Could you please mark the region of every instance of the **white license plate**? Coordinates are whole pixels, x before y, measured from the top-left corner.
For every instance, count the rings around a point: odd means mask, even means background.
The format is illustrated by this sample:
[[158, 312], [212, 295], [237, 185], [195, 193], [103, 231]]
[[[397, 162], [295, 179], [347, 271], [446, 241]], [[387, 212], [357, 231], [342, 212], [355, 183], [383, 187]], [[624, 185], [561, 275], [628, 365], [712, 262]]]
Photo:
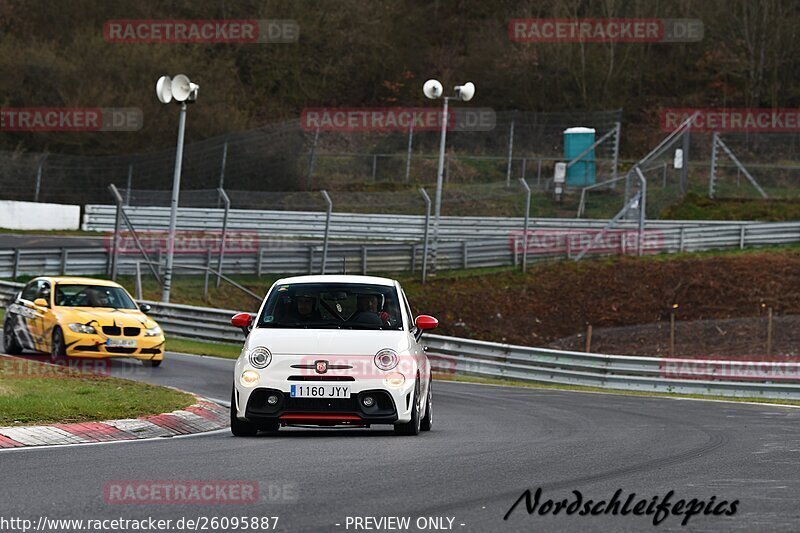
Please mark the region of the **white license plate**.
[[308, 398], [306, 397], [317, 398], [349, 398], [350, 396], [349, 386], [327, 385], [291, 385], [290, 397], [295, 397]]
[[106, 344], [109, 347], [117, 347], [132, 348], [136, 347], [136, 340], [132, 339], [107, 339]]

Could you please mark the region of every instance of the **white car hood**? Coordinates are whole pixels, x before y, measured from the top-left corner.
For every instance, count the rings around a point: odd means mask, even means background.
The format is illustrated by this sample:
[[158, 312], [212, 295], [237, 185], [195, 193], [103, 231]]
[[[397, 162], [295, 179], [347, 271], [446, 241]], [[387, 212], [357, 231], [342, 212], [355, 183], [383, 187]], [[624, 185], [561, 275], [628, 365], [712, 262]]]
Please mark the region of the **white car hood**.
[[258, 346], [264, 346], [274, 355], [373, 355], [383, 348], [391, 348], [399, 353], [406, 352], [412, 348], [408, 334], [403, 331], [388, 330], [300, 329], [256, 328], [250, 333], [246, 345], [247, 349], [252, 349]]

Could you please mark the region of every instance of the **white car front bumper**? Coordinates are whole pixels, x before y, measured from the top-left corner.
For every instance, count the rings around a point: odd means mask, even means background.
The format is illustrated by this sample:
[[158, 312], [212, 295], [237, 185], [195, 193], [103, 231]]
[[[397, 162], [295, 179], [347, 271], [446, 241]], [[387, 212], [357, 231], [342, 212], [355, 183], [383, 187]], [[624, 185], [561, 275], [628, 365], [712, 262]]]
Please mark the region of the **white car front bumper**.
[[[410, 421], [413, 407], [416, 370], [413, 365], [400, 365], [397, 369], [383, 371], [374, 366], [371, 356], [345, 360], [335, 357], [327, 358], [333, 366], [351, 366], [346, 369], [332, 368], [324, 373], [318, 373], [314, 366], [316, 359], [311, 356], [273, 356], [271, 363], [265, 369], [254, 369], [245, 358], [239, 358], [234, 372], [236, 409], [239, 419], [253, 422], [278, 420], [284, 423], [331, 425], [356, 425], [405, 423]], [[349, 398], [291, 398], [291, 385], [349, 387]], [[245, 386], [240, 378], [244, 371], [254, 371], [258, 373], [258, 382], [250, 386]], [[366, 407], [362, 401], [365, 396], [372, 396], [375, 403], [372, 407]], [[270, 405], [267, 401], [270, 395], [278, 396], [278, 404]], [[395, 383], [398, 373], [405, 378], [402, 384]], [[393, 383], [388, 377], [396, 378]]]

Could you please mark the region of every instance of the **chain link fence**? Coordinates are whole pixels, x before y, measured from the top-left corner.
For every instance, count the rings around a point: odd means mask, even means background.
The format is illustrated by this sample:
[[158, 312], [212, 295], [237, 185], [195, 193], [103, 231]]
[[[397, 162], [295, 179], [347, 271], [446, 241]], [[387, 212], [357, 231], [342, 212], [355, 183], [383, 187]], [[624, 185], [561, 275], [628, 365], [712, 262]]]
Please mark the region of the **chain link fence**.
[[[324, 211], [326, 204], [319, 191], [328, 190], [338, 212], [424, 214], [425, 204], [417, 189], [421, 186], [432, 192], [436, 182], [439, 131], [376, 132], [312, 131], [298, 119], [189, 143], [185, 147], [180, 204], [191, 207], [219, 207], [223, 204], [216, 188], [225, 187], [233, 208]], [[581, 196], [582, 188], [567, 188], [559, 198], [554, 195], [553, 179], [556, 163], [565, 161], [563, 131], [572, 126], [594, 127], [597, 139], [612, 131], [622, 119], [622, 110], [590, 112], [544, 113], [509, 111], [495, 113], [493, 128], [487, 131], [448, 131], [445, 163], [442, 214], [457, 216], [520, 216], [525, 209], [525, 196], [517, 180], [523, 177], [534, 190], [532, 217], [611, 219], [625, 204], [638, 185], [624, 176], [637, 160], [615, 158], [615, 138], [602, 143], [595, 148], [596, 184]], [[668, 211], [689, 193], [721, 199], [761, 198], [760, 187], [770, 199], [798, 199], [800, 133], [722, 133], [718, 136], [728, 150], [715, 146], [713, 133], [691, 131], [686, 145], [681, 141], [640, 168], [648, 182], [646, 218], [652, 220], [670, 216]], [[110, 203], [107, 186], [115, 183], [129, 205], [168, 206], [174, 161], [174, 147], [150, 153], [96, 157], [55, 154], [0, 152], [0, 199], [66, 203]], [[684, 169], [675, 167], [675, 148], [683, 150]]]
[[[182, 176], [182, 195], [190, 201], [187, 191], [223, 187], [227, 190], [262, 193], [277, 191], [371, 191], [393, 192], [435, 183], [439, 148], [439, 131], [348, 133], [310, 130], [297, 120], [272, 124], [257, 129], [186, 143], [184, 154]], [[554, 162], [563, 159], [563, 131], [568, 127], [583, 126], [596, 128], [598, 137], [614, 128], [621, 119], [622, 110], [566, 113], [497, 112], [492, 130], [483, 131], [448, 131], [446, 178], [447, 185], [492, 184], [525, 178], [543, 187], [552, 176]], [[167, 190], [171, 187], [175, 155], [173, 146], [149, 153], [95, 157], [59, 154], [0, 152], [0, 194], [2, 199], [68, 203], [102, 203], [108, 201], [106, 187], [113, 182], [123, 192], [130, 190]], [[614, 151], [609, 143], [603, 143], [595, 151], [599, 175], [611, 172]], [[269, 201], [270, 197], [261, 195], [254, 202]], [[239, 205], [247, 204], [243, 195]], [[191, 140], [191, 122], [187, 132]]]

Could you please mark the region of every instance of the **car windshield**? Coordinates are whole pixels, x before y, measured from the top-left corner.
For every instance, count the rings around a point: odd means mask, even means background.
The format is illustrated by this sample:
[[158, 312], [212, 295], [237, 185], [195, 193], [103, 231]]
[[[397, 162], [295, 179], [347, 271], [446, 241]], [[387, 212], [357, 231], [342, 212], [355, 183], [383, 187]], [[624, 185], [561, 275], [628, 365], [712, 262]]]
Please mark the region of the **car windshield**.
[[351, 329], [360, 330], [403, 330], [403, 324], [396, 289], [392, 286], [351, 283], [303, 283], [299, 284], [285, 284], [276, 287], [269, 296], [257, 323], [257, 327], [266, 328]]
[[76, 307], [95, 307], [125, 309], [139, 309], [123, 288], [109, 286], [82, 284], [57, 284], [54, 297], [55, 306]]

